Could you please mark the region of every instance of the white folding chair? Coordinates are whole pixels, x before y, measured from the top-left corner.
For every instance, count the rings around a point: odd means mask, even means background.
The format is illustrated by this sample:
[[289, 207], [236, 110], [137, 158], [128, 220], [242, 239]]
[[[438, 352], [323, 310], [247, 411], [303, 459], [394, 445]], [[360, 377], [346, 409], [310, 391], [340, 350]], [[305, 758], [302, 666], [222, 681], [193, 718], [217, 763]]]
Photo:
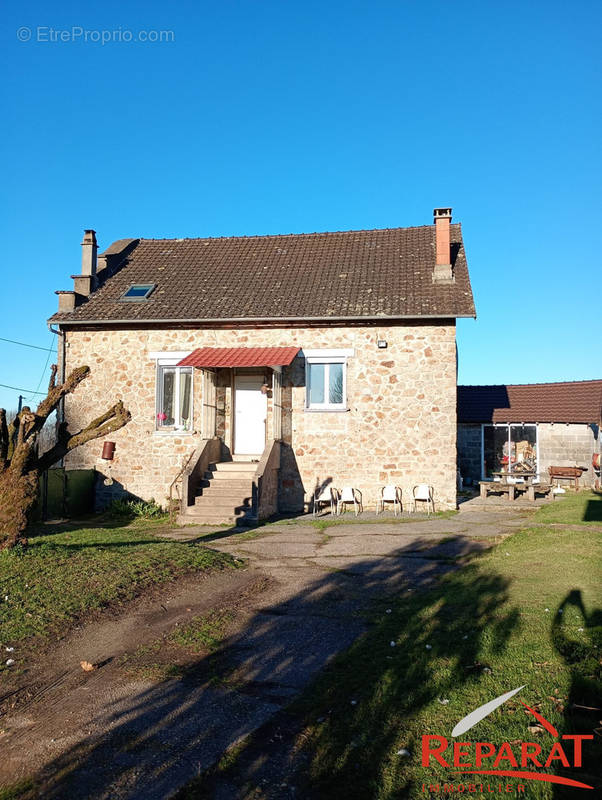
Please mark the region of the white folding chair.
[[317, 516], [322, 505], [330, 506], [330, 511], [331, 515], [336, 515], [337, 507], [338, 494], [336, 489], [330, 485], [321, 490], [314, 492], [312, 507], [313, 516]]
[[400, 487], [393, 485], [387, 485], [381, 488], [381, 494], [377, 504], [377, 514], [384, 512], [385, 503], [393, 503], [393, 508], [395, 516], [397, 516], [397, 512], [401, 513], [402, 509], [402, 491]]
[[431, 510], [434, 514], [434, 490], [432, 486], [427, 484], [420, 484], [413, 487], [412, 496], [413, 503], [412, 504], [412, 511], [416, 513], [416, 501], [421, 501], [426, 503], [427, 514], [430, 514]]
[[343, 487], [339, 496], [337, 504], [337, 514], [341, 514], [347, 504], [353, 504], [355, 515], [356, 516], [363, 511], [362, 496], [361, 491], [352, 487]]

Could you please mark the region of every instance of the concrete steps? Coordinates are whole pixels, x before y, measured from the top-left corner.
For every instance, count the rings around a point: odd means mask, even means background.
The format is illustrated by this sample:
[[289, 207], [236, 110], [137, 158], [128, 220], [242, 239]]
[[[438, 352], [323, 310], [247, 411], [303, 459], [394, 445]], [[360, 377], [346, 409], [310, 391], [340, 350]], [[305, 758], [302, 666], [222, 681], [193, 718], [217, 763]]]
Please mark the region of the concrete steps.
[[253, 517], [241, 516], [221, 514], [210, 512], [193, 512], [189, 510], [188, 512], [179, 516], [178, 520], [179, 524], [186, 525], [194, 524], [203, 525], [230, 525], [234, 526], [239, 525], [243, 526], [252, 524], [255, 520]]
[[252, 496], [252, 481], [233, 486], [229, 482], [222, 481], [220, 482], [212, 483], [202, 488], [202, 494], [198, 494], [196, 499], [203, 497], [211, 497], [215, 498], [237, 496]]
[[210, 464], [209, 469], [213, 471], [213, 470], [226, 473], [231, 472], [244, 472], [254, 474], [258, 464], [254, 462], [238, 461], [227, 461], [225, 462], [218, 462]]
[[251, 509], [251, 495], [241, 496], [235, 494], [214, 496], [214, 495], [205, 495], [195, 497], [194, 508], [198, 510], [209, 509], [219, 510], [226, 509], [230, 511], [236, 510]]
[[202, 524], [234, 524], [254, 521], [252, 505], [253, 489], [253, 479], [258, 463], [246, 461], [240, 461], [211, 463], [200, 483], [193, 504], [182, 510], [179, 521], [185, 524], [195, 523]]

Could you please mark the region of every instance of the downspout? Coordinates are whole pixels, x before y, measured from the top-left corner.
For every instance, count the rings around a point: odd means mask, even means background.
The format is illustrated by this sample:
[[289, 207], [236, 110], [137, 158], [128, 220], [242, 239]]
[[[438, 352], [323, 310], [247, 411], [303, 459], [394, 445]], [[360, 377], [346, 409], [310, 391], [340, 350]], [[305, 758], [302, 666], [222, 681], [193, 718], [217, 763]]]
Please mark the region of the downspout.
[[[58, 327], [55, 331], [51, 323], [48, 323], [48, 327], [51, 332], [59, 337], [61, 344], [57, 343], [57, 354], [59, 370], [59, 380], [62, 385], [65, 381], [65, 375], [66, 371], [65, 366], [66, 349], [65, 336], [65, 332]], [[64, 398], [61, 398], [57, 412], [57, 421], [60, 423], [64, 421]]]

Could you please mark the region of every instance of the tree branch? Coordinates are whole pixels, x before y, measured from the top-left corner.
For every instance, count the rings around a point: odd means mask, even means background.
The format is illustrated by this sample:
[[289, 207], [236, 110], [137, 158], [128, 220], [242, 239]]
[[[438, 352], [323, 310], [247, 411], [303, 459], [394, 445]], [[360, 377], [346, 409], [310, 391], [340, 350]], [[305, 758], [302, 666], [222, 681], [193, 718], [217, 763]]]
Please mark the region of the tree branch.
[[6, 413], [5, 409], [0, 409], [0, 472], [6, 469], [8, 461], [9, 439], [8, 427], [6, 420]]
[[108, 435], [124, 426], [132, 418], [130, 413], [120, 400], [102, 415], [78, 432], [72, 435], [69, 432], [66, 424], [62, 422], [58, 432], [58, 441], [53, 447], [38, 459], [38, 469], [42, 471], [49, 468], [70, 451], [88, 442]]
[[57, 364], [53, 364], [51, 367], [51, 375], [50, 375], [48, 391], [49, 393], [56, 388], [56, 380], [57, 368]]
[[12, 421], [8, 426], [8, 461], [10, 462], [16, 443], [19, 428], [20, 424], [20, 415], [16, 414]]
[[9, 426], [7, 424], [5, 411], [0, 409], [0, 549], [14, 546], [19, 542], [26, 543], [24, 533], [37, 496], [40, 472], [49, 468], [70, 451], [85, 443], [108, 435], [124, 426], [132, 417], [120, 400], [77, 433], [71, 436], [66, 422], [61, 422], [57, 427], [57, 443], [40, 457], [38, 450], [38, 434], [51, 413], [56, 409], [64, 396], [72, 392], [86, 378], [90, 371], [87, 365], [74, 370], [60, 386], [56, 386], [56, 366], [52, 367], [48, 395], [39, 405], [35, 414], [29, 407], [24, 407]]
[[117, 402], [103, 414], [89, 423], [80, 433], [93, 429], [95, 429], [99, 427], [112, 417], [124, 413], [130, 413], [125, 411], [122, 400]]
[[63, 397], [68, 394], [73, 392], [82, 381], [89, 375], [90, 371], [89, 366], [81, 366], [72, 371], [63, 384], [54, 387], [49, 391], [47, 396], [39, 405], [36, 411], [36, 415], [45, 419], [54, 411]]
[[33, 421], [35, 421], [35, 417], [30, 410], [29, 407], [24, 407], [19, 414], [19, 424], [17, 432], [15, 447], [15, 451], [24, 443], [27, 430], [27, 426], [32, 424]]
[[26, 438], [30, 438], [41, 430], [50, 414], [55, 410], [64, 396], [73, 392], [82, 381], [89, 375], [90, 371], [89, 367], [85, 366], [79, 367], [72, 371], [64, 383], [58, 386], [54, 385], [54, 376], [56, 372], [56, 365], [52, 365], [51, 384], [46, 398], [40, 402], [35, 413], [35, 419], [32, 425], [26, 430]]

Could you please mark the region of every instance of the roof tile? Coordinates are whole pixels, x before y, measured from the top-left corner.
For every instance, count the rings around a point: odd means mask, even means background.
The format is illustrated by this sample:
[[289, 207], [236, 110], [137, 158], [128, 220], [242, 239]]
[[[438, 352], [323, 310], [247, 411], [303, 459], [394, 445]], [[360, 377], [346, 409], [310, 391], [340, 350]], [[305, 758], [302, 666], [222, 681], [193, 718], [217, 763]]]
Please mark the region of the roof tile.
[[[65, 323], [93, 323], [244, 320], [377, 318], [434, 316], [441, 317], [474, 316], [475, 311], [462, 240], [460, 224], [451, 224], [451, 235], [455, 282], [447, 284], [432, 282], [435, 259], [435, 226], [325, 233], [203, 239], [138, 240], [118, 266], [99, 273], [100, 287], [72, 312], [55, 314], [51, 321]], [[152, 283], [158, 286], [147, 301], [134, 303], [119, 300], [131, 283]]]
[[498, 423], [511, 422], [532, 422], [600, 423], [602, 416], [602, 380], [514, 385], [458, 386], [458, 421], [466, 423], [475, 422], [494, 422]]
[[178, 366], [187, 366], [213, 368], [238, 367], [256, 367], [289, 366], [301, 348], [293, 346], [292, 347], [234, 348], [217, 348], [205, 347], [196, 349], [178, 363]]

